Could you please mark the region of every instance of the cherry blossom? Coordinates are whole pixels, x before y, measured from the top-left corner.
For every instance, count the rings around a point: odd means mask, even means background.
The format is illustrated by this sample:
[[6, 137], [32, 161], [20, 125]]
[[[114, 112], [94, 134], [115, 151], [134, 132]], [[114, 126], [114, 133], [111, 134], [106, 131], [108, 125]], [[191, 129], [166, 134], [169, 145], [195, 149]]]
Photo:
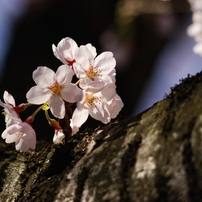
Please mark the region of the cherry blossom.
[[[72, 39], [68, 37], [64, 38], [58, 43], [57, 48], [53, 43], [52, 48], [53, 52], [56, 58], [57, 58], [64, 64], [66, 64], [72, 67], [74, 66], [72, 65], [76, 62], [75, 57], [75, 52], [78, 48], [78, 46], [76, 42]], [[94, 47], [89, 43], [85, 45], [87, 46], [86, 47], [94, 56], [95, 57], [97, 53], [95, 47]]]
[[65, 139], [65, 134], [64, 134], [62, 129], [58, 130], [55, 130], [55, 133], [53, 138], [53, 142], [54, 144], [58, 144], [63, 143], [64, 137]]
[[[55, 57], [58, 58], [64, 65], [59, 66], [56, 72], [45, 66], [38, 67], [33, 73], [33, 79], [36, 85], [30, 88], [26, 95], [28, 103], [23, 103], [17, 106], [12, 95], [5, 91], [3, 96], [4, 102], [0, 100], [0, 104], [4, 109], [6, 124], [7, 128], [3, 131], [2, 136], [6, 143], [15, 143], [16, 150], [24, 152], [31, 148], [31, 149], [35, 149], [36, 145], [36, 135], [34, 130], [31, 125], [39, 111], [44, 110], [45, 112], [45, 116], [50, 126], [54, 128], [55, 133], [53, 139], [53, 143], [58, 144], [63, 143], [65, 138], [64, 129], [59, 123], [63, 123], [49, 116], [49, 110], [51, 111], [52, 115], [60, 119], [64, 119], [68, 124], [70, 118], [70, 126], [72, 130], [72, 134], [78, 132], [80, 127], [87, 119], [89, 115], [93, 118], [107, 124], [112, 118], [116, 118], [123, 106], [123, 102], [116, 92], [115, 78], [116, 74], [115, 66], [116, 62], [112, 52], [104, 52], [97, 56], [96, 48], [89, 43], [85, 45], [78, 46], [74, 40], [68, 37], [61, 40], [56, 47], [53, 43], [52, 48]], [[20, 118], [19, 113], [26, 109], [30, 105], [40, 105], [23, 123]], [[75, 84], [71, 83], [74, 75], [79, 79]], [[72, 112], [71, 105], [76, 102], [77, 104], [76, 109]]]
[[[72, 128], [73, 134], [78, 131], [78, 129], [87, 119], [89, 115], [95, 119], [100, 121], [106, 124], [107, 123], [111, 120], [111, 114], [113, 114], [113, 118], [115, 113], [117, 113], [118, 109], [112, 109], [114, 108], [109, 106], [113, 103], [112, 102], [111, 100], [115, 97], [116, 93], [115, 88], [116, 87], [114, 83], [110, 83], [101, 88], [102, 89], [96, 88], [95, 87], [95, 83], [93, 87], [90, 85], [85, 89], [83, 91], [83, 96], [82, 100], [77, 103], [77, 108], [74, 110], [71, 122], [71, 126]], [[99, 87], [99, 81], [97, 81], [98, 85]], [[119, 107], [119, 105], [116, 106]]]
[[26, 152], [29, 148], [34, 149], [35, 149], [36, 143], [36, 135], [34, 129], [28, 123], [24, 122], [19, 122], [21, 123], [14, 124], [5, 129], [3, 133], [2, 134], [2, 138], [6, 140], [4, 141], [7, 143], [11, 143], [15, 142], [16, 151], [17, 150], [19, 150], [21, 152]]
[[93, 81], [97, 81], [98, 80], [103, 81], [106, 83], [111, 83], [115, 82], [115, 69], [116, 62], [112, 52], [104, 52], [99, 55], [96, 58], [92, 53], [87, 47], [88, 46], [80, 46], [80, 48], [75, 51], [75, 55], [76, 61], [74, 64], [74, 70], [77, 77], [81, 80], [80, 84], [81, 88], [84, 88]]
[[77, 43], [72, 39], [68, 37], [67, 37], [63, 39], [58, 43], [57, 48], [53, 43], [52, 48], [53, 52], [56, 58], [57, 58], [64, 64], [68, 64], [66, 65], [72, 66], [75, 61], [74, 54], [75, 51], [78, 47]]
[[73, 103], [78, 101], [81, 100], [81, 90], [74, 84], [70, 83], [72, 79], [73, 74], [74, 74], [72, 69], [69, 66], [65, 65], [61, 65], [56, 72], [56, 73], [52, 70], [47, 67], [38, 67], [33, 73], [33, 78], [35, 82], [37, 85], [33, 87], [28, 91], [26, 96], [28, 101], [29, 102], [33, 104], [42, 104], [48, 102], [51, 111], [54, 116], [60, 118], [64, 118], [65, 114], [65, 109], [64, 100], [68, 102]]
[[19, 117], [19, 115], [15, 109], [16, 106], [15, 101], [12, 95], [10, 94], [6, 91], [5, 90], [3, 97], [5, 103], [3, 103], [0, 99], [0, 107], [1, 105], [4, 109], [5, 118], [6, 126], [7, 127], [9, 127], [11, 125], [22, 121], [21, 120]]
[[192, 37], [194, 38], [194, 40], [198, 43], [193, 47], [193, 51], [197, 54], [201, 55], [202, 57], [202, 1], [200, 0], [188, 0], [191, 6], [192, 12], [193, 10], [193, 14], [192, 18], [193, 24], [190, 25], [187, 29], [187, 34]]

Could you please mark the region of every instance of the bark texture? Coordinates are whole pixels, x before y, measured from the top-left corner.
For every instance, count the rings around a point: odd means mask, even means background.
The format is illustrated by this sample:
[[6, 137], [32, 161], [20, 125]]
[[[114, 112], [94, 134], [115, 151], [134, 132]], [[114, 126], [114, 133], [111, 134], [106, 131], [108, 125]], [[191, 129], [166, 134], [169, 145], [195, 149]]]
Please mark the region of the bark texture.
[[156, 202], [160, 201], [164, 202], [193, 202], [202, 201], [202, 84], [202, 72], [195, 76], [189, 77], [182, 81], [180, 85], [173, 87], [170, 94], [163, 100], [154, 104], [151, 108], [140, 114], [131, 118], [120, 118], [104, 126], [100, 126], [95, 130], [87, 129], [81, 133], [77, 134], [70, 139], [66, 145], [54, 145], [48, 142], [38, 142], [36, 151], [30, 151], [24, 154], [15, 151], [12, 146], [0, 141], [0, 201], [7, 202], [13, 201], [22, 202], [27, 201], [32, 202], [77, 202], [81, 201], [86, 202], [147, 202]]

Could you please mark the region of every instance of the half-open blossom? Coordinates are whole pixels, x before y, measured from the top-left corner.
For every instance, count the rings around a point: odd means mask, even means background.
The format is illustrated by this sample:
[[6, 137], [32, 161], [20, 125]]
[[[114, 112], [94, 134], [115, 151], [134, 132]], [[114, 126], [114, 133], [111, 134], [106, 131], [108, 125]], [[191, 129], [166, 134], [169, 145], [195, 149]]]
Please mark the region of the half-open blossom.
[[0, 99], [0, 107], [1, 105], [4, 109], [4, 111], [5, 117], [6, 127], [10, 127], [9, 126], [15, 123], [21, 122], [21, 118], [20, 120], [19, 115], [16, 111], [15, 108], [16, 106], [15, 101], [12, 95], [10, 94], [6, 91], [5, 90], [3, 97], [5, 103], [3, 103]]
[[68, 64], [66, 65], [72, 66], [75, 61], [74, 53], [75, 51], [78, 47], [77, 43], [72, 39], [68, 37], [64, 38], [58, 43], [57, 48], [53, 43], [52, 48], [53, 52], [56, 58], [57, 58], [64, 64]]
[[64, 137], [65, 139], [65, 134], [64, 134], [62, 129], [58, 130], [55, 130], [55, 133], [53, 138], [53, 142], [54, 144], [58, 144], [63, 143]]
[[106, 83], [113, 83], [115, 79], [115, 73], [111, 74], [112, 70], [114, 73], [114, 69], [116, 64], [115, 58], [113, 56], [112, 52], [104, 52], [99, 55], [96, 58], [89, 49], [85, 46], [80, 46], [80, 48], [76, 50], [75, 54], [76, 62], [75, 64], [74, 62], [74, 70], [76, 75], [80, 80], [81, 78], [80, 86], [83, 88], [87, 87], [87, 85], [94, 81], [99, 81], [97, 80], [103, 81]]
[[[68, 37], [64, 38], [58, 43], [57, 48], [53, 43], [52, 48], [53, 52], [56, 58], [58, 58], [63, 64], [67, 64], [68, 65], [71, 67], [73, 67], [73, 64], [76, 62], [75, 55], [76, 50], [79, 48], [76, 42], [72, 39]], [[89, 43], [85, 45], [86, 47], [91, 53], [94, 57], [97, 55], [96, 50], [96, 48]]]
[[24, 122], [19, 122], [21, 123], [14, 124], [5, 129], [3, 133], [2, 134], [2, 138], [6, 140], [4, 141], [7, 143], [11, 143], [15, 142], [16, 151], [17, 150], [19, 150], [21, 152], [26, 152], [29, 148], [34, 149], [35, 149], [36, 145], [36, 135], [34, 129], [28, 123]]
[[[78, 131], [78, 129], [87, 119], [89, 115], [95, 119], [100, 121], [104, 123], [108, 123], [111, 119], [111, 113], [113, 113], [112, 107], [111, 109], [110, 107], [111, 103], [107, 103], [113, 99], [111, 98], [114, 98], [116, 94], [115, 85], [114, 83], [109, 83], [102, 88], [100, 89], [92, 87], [90, 85], [85, 89], [83, 91], [83, 96], [82, 100], [77, 103], [77, 108], [74, 110], [71, 122], [71, 125], [73, 133]], [[117, 109], [115, 109], [115, 114], [117, 111]]]
[[70, 103], [73, 103], [78, 101], [81, 100], [81, 91], [76, 85], [71, 83], [72, 78], [73, 74], [74, 74], [72, 69], [69, 66], [65, 65], [61, 65], [56, 72], [56, 73], [52, 70], [46, 67], [38, 67], [33, 73], [33, 78], [35, 82], [37, 85], [31, 88], [28, 92], [26, 96], [27, 96], [28, 103], [29, 102], [33, 104], [42, 104], [48, 102], [51, 111], [54, 116], [60, 118], [64, 118], [65, 114], [65, 109], [64, 100]]

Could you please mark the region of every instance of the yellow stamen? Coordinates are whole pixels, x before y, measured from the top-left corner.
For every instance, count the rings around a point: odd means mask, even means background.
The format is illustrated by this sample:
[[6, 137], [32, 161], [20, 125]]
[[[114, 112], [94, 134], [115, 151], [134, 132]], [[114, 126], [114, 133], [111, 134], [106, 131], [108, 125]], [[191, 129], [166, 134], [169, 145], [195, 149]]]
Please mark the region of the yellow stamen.
[[47, 87], [51, 92], [52, 95], [58, 94], [60, 92], [61, 88], [61, 87], [56, 80], [51, 86]]
[[24, 133], [20, 132], [22, 131], [18, 131], [14, 134], [20, 138], [23, 138], [24, 137]]
[[88, 78], [89, 78], [94, 81], [95, 80], [94, 77], [96, 77], [100, 75], [98, 69], [96, 67], [92, 66], [90, 66], [90, 68], [86, 71], [85, 71]]
[[84, 102], [85, 103], [90, 107], [94, 107], [94, 101], [98, 98], [95, 97], [91, 94], [86, 94], [86, 96]]

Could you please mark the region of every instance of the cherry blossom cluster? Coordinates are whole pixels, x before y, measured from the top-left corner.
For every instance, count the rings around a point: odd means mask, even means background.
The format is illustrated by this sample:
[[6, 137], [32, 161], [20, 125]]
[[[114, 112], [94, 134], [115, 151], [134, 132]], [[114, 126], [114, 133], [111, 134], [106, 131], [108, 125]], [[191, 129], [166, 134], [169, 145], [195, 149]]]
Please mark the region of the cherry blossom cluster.
[[187, 30], [188, 35], [194, 38], [194, 40], [198, 43], [193, 47], [193, 51], [197, 54], [201, 55], [202, 57], [202, 1], [200, 0], [188, 0], [188, 1], [190, 4], [191, 8], [193, 12], [193, 14], [192, 18], [193, 24], [190, 25]]
[[[76, 42], [68, 37], [61, 40], [57, 46], [52, 45], [52, 49], [55, 56], [58, 59], [63, 63], [58, 68], [56, 72], [45, 66], [38, 67], [33, 73], [33, 79], [36, 84], [26, 93], [27, 102], [16, 106], [15, 101], [12, 95], [5, 91], [3, 96], [4, 102], [0, 100], [0, 104], [4, 109], [6, 128], [2, 133], [2, 137], [6, 143], [15, 143], [16, 150], [24, 152], [31, 148], [31, 149], [35, 149], [36, 145], [36, 135], [35, 131], [31, 125], [37, 113], [41, 110], [45, 110], [45, 116], [51, 126], [54, 127], [55, 133], [52, 141], [56, 144], [64, 142], [65, 135], [59, 121], [64, 118], [67, 113], [66, 104], [70, 106], [76, 102], [76, 106], [70, 118], [71, 135], [77, 133], [82, 125], [87, 119], [89, 115], [93, 118], [100, 121], [105, 124], [109, 122], [118, 115], [123, 106], [123, 103], [120, 97], [116, 92], [115, 78], [116, 74], [115, 68], [116, 62], [112, 52], [104, 52], [97, 56], [96, 48], [89, 44], [78, 46]], [[20, 117], [20, 112], [24, 111], [29, 105], [39, 105], [36, 111], [23, 122]], [[49, 111], [55, 117], [50, 119]], [[71, 83], [73, 78], [77, 79], [75, 83]]]

